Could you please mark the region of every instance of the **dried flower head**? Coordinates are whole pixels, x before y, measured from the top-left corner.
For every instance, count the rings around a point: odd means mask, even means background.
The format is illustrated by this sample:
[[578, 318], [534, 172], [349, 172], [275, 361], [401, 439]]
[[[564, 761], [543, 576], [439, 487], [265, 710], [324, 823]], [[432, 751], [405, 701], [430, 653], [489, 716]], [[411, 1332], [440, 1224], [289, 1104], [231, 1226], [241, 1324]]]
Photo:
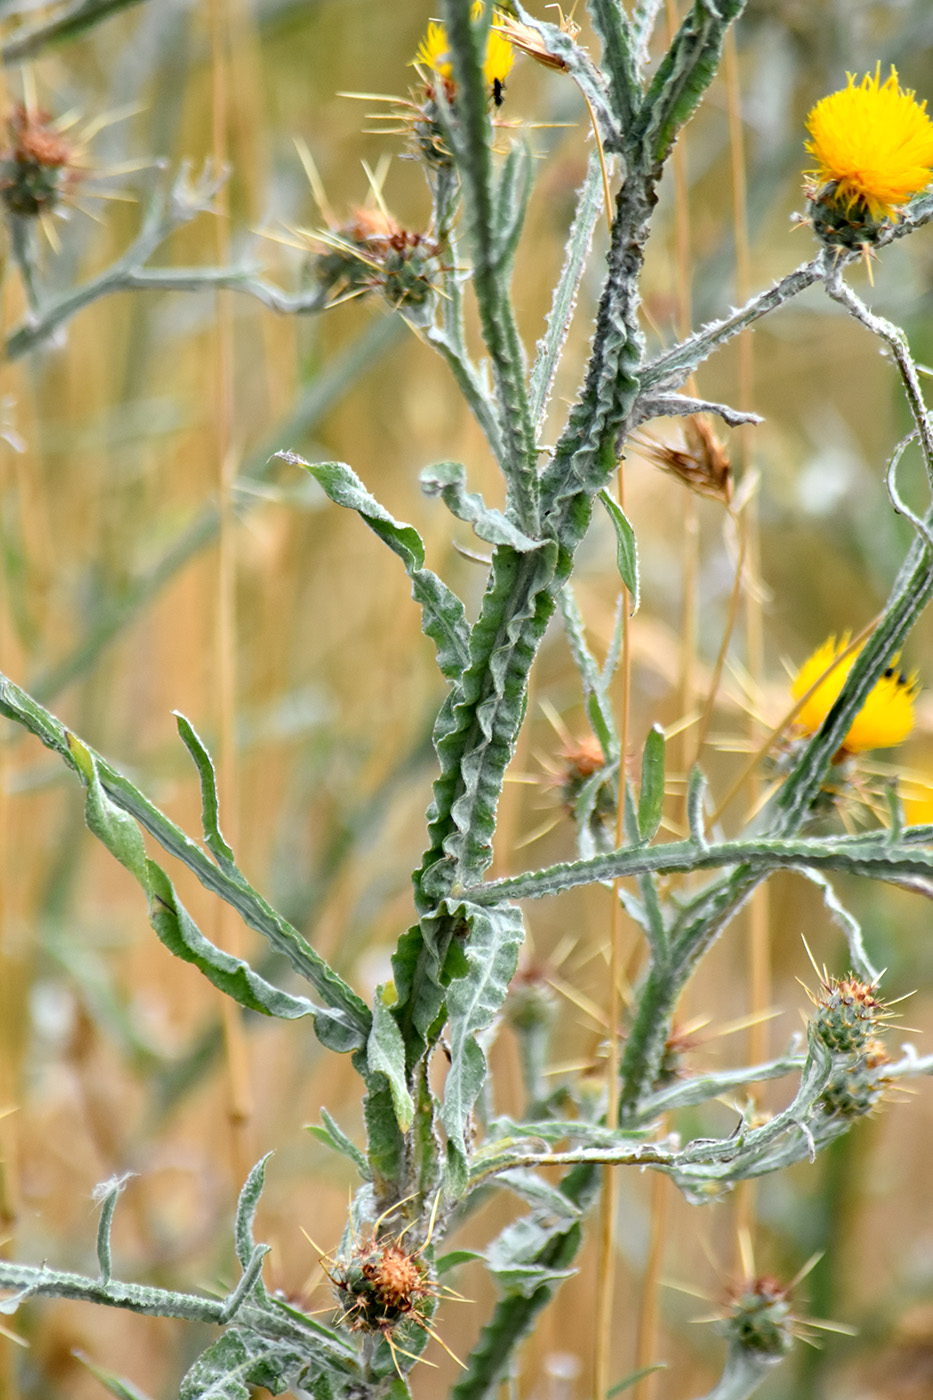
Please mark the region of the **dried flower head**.
[[75, 111], [56, 118], [38, 106], [32, 96], [14, 106], [6, 119], [10, 145], [0, 152], [0, 196], [9, 215], [38, 224], [54, 251], [60, 247], [53, 216], [67, 217], [72, 208], [91, 214], [87, 199], [129, 199], [110, 185], [113, 177], [126, 175], [147, 165], [146, 160], [134, 161], [107, 169], [95, 168], [89, 158], [89, 143], [105, 128], [137, 112], [135, 106], [98, 114], [84, 120]]
[[808, 193], [823, 207], [839, 209], [849, 223], [866, 223], [867, 230], [884, 219], [897, 219], [899, 207], [929, 184], [933, 170], [933, 125], [926, 111], [926, 103], [917, 103], [913, 91], [900, 89], [896, 70], [892, 67], [889, 77], [881, 83], [879, 62], [873, 75], [867, 74], [859, 84], [850, 72], [847, 87], [820, 100], [810, 113], [806, 124], [810, 137], [805, 149], [816, 158], [817, 168], [809, 173]]
[[[521, 51], [543, 66], [566, 72], [567, 66], [565, 59], [548, 48], [546, 34], [526, 24], [507, 15], [496, 15], [495, 20], [495, 27], [514, 49]], [[565, 18], [561, 12], [559, 26], [560, 32], [566, 35], [572, 42], [581, 31], [571, 16]]]
[[[843, 740], [837, 759], [875, 748], [896, 745], [907, 737], [913, 727], [913, 704], [919, 689], [917, 673], [906, 674], [898, 670], [896, 657], [870, 692]], [[814, 734], [820, 727], [842, 690], [861, 648], [834, 664], [849, 645], [848, 632], [838, 642], [835, 636], [830, 637], [805, 662], [792, 683], [791, 694], [798, 700], [814, 687], [796, 717], [795, 724], [806, 734]]]
[[[441, 78], [448, 101], [453, 101], [455, 94], [453, 67], [446, 28], [441, 22], [431, 21], [413, 62], [423, 72], [429, 100], [434, 98], [434, 79]], [[494, 12], [494, 22], [487, 35], [482, 67], [484, 80], [491, 99], [497, 107], [502, 103], [506, 79], [511, 71], [514, 55], [512, 47], [501, 30], [502, 18]], [[471, 10], [471, 19], [474, 23], [482, 16], [484, 9], [483, 0], [474, 0]]]
[[547, 772], [547, 786], [556, 791], [562, 808], [570, 816], [581, 820], [581, 812], [586, 809], [588, 823], [594, 836], [600, 834], [603, 825], [612, 819], [615, 809], [614, 786], [614, 771], [607, 759], [600, 743], [593, 734], [588, 734], [578, 740], [563, 729], [563, 743], [556, 758], [540, 759]]
[[727, 505], [731, 502], [733, 485], [730, 459], [707, 419], [698, 415], [690, 415], [683, 420], [684, 447], [675, 446], [647, 437], [634, 439], [644, 456], [655, 465], [677, 477], [693, 491]]

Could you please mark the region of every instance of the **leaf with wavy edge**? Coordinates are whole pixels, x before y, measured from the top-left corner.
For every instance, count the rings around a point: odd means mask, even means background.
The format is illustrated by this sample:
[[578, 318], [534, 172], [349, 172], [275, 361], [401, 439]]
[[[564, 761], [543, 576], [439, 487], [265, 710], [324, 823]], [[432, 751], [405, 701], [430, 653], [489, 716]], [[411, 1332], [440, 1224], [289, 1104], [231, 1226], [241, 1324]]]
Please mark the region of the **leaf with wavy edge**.
[[383, 1002], [383, 987], [377, 987], [373, 1005], [373, 1024], [367, 1044], [367, 1062], [370, 1073], [384, 1076], [388, 1084], [399, 1129], [404, 1135], [411, 1126], [414, 1113], [414, 1105], [405, 1077], [405, 1050], [403, 1038], [392, 1012]]
[[310, 473], [334, 503], [354, 511], [401, 559], [412, 583], [412, 595], [422, 610], [422, 626], [425, 633], [436, 644], [439, 669], [448, 680], [457, 680], [468, 663], [469, 636], [462, 602], [431, 570], [424, 568], [424, 545], [418, 532], [410, 525], [396, 521], [372, 496], [349, 466], [339, 462], [309, 463], [294, 452], [282, 451], [276, 456]]
[[540, 542], [530, 538], [498, 510], [488, 507], [478, 493], [471, 493], [465, 489], [465, 468], [460, 462], [446, 461], [423, 470], [420, 475], [422, 489], [427, 496], [439, 495], [455, 517], [471, 525], [479, 538], [494, 545], [505, 544], [522, 553], [539, 548]]
[[229, 873], [237, 873], [234, 852], [222, 835], [219, 825], [219, 803], [214, 765], [209, 752], [191, 722], [179, 711], [174, 711], [178, 732], [194, 762], [198, 772], [202, 796], [202, 826], [205, 843], [221, 867]]
[[520, 554], [506, 546], [497, 547], [480, 616], [470, 635], [470, 663], [439, 717], [434, 738], [442, 770], [434, 786], [434, 800], [428, 814], [430, 845], [416, 878], [422, 910], [432, 909], [447, 893], [454, 878], [464, 886], [478, 881], [492, 859], [491, 843], [503, 774], [510, 760], [524, 714], [528, 671], [554, 606], [559, 551], [551, 541], [538, 550]]
[[80, 775], [74, 744], [90, 756], [104, 793], [114, 806], [140, 824], [171, 854], [188, 866], [204, 886], [233, 906], [249, 926], [263, 935], [322, 996], [328, 1006], [315, 1009], [315, 1029], [323, 1044], [342, 1053], [362, 1046], [371, 1024], [371, 1013], [364, 1002], [309, 944], [239, 873], [235, 876], [215, 865], [202, 849], [98, 753], [69, 733], [60, 721], [7, 677], [0, 673], [0, 712], [30, 731]]
[[459, 1197], [468, 1184], [467, 1137], [471, 1114], [486, 1077], [486, 1058], [476, 1036], [491, 1025], [506, 997], [524, 935], [521, 910], [508, 904], [492, 910], [481, 910], [464, 903], [462, 913], [470, 931], [463, 945], [467, 968], [465, 975], [452, 981], [447, 991], [450, 1060], [440, 1117], [448, 1138], [448, 1192]]
[[717, 71], [723, 43], [729, 27], [745, 8], [746, 0], [695, 0], [692, 10], [685, 18], [654, 75], [644, 100], [638, 121], [638, 137], [647, 161], [660, 164], [668, 157], [680, 128], [689, 120]]

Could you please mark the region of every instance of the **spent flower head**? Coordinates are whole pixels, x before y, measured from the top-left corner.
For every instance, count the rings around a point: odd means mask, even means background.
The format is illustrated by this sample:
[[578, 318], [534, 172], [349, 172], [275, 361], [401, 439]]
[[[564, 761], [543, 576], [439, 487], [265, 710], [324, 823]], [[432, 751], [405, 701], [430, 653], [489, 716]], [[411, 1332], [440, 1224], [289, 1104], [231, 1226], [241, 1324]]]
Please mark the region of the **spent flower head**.
[[834, 208], [851, 224], [862, 224], [866, 215], [871, 222], [897, 218], [899, 207], [928, 186], [933, 175], [933, 125], [926, 111], [926, 102], [918, 103], [912, 90], [901, 90], [894, 66], [885, 82], [880, 81], [880, 62], [873, 75], [868, 73], [859, 83], [851, 72], [846, 87], [820, 100], [808, 115], [806, 150], [816, 158], [816, 169], [806, 172], [812, 181], [807, 190], [824, 214]]
[[[898, 669], [896, 657], [867, 696], [841, 744], [838, 758], [872, 749], [900, 744], [909, 734], [913, 725], [913, 706], [919, 687], [916, 673], [906, 674]], [[814, 734], [819, 729], [842, 690], [861, 648], [840, 660], [849, 643], [849, 634], [845, 633], [838, 642], [835, 636], [830, 637], [802, 665], [791, 686], [792, 697], [799, 699], [815, 686], [796, 716], [795, 723], [806, 735]]]

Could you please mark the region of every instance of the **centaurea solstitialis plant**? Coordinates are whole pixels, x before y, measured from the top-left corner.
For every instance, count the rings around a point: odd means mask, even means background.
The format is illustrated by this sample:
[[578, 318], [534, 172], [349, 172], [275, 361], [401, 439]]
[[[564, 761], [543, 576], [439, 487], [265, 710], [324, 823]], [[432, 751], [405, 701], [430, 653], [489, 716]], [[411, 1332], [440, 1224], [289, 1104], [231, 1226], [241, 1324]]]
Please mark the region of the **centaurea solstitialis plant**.
[[[933, 875], [933, 827], [907, 827], [895, 796], [888, 825], [850, 836], [806, 834], [833, 765], [933, 592], [933, 512], [914, 514], [896, 490], [897, 449], [886, 478], [890, 500], [916, 532], [884, 608], [821, 717], [791, 755], [779, 789], [751, 826], [728, 837], [709, 821], [703, 773], [689, 774], [684, 840], [658, 841], [664, 796], [665, 736], [655, 726], [644, 741], [637, 791], [630, 776], [628, 718], [617, 724], [610, 692], [613, 666], [601, 671], [588, 648], [571, 586], [575, 555], [598, 508], [612, 519], [627, 608], [636, 607], [639, 584], [634, 534], [613, 489], [627, 437], [654, 417], [708, 412], [740, 425], [753, 415], [680, 392], [694, 370], [725, 341], [816, 284], [889, 347], [900, 372], [928, 477], [933, 481], [933, 431], [904, 336], [864, 306], [843, 275], [865, 245], [879, 248], [930, 220], [933, 198], [922, 194], [933, 160], [917, 110], [877, 80], [852, 91], [912, 124], [919, 174], [882, 170], [876, 188], [833, 165], [832, 110], [811, 127], [820, 168], [809, 211], [822, 245], [817, 256], [738, 309], [650, 359], [638, 324], [640, 275], [661, 177], [679, 132], [701, 101], [744, 0], [697, 0], [651, 75], [644, 73], [655, 6], [625, 12], [615, 0], [588, 0], [602, 52], [598, 65], [569, 32], [511, 5], [507, 35], [523, 25], [524, 46], [576, 81], [592, 114], [595, 138], [547, 328], [529, 371], [512, 309], [509, 283], [531, 181], [532, 157], [521, 140], [494, 151], [492, 120], [508, 73], [487, 71], [495, 14], [464, 0], [442, 0], [442, 25], [418, 57], [436, 74], [406, 111], [434, 204], [429, 239], [419, 243], [387, 227], [327, 248], [359, 259], [362, 291], [392, 285], [391, 308], [410, 317], [451, 368], [503, 474], [505, 509], [488, 508], [455, 462], [429, 468], [422, 485], [493, 550], [477, 617], [427, 565], [419, 533], [390, 516], [347, 465], [283, 458], [311, 474], [333, 503], [355, 512], [400, 559], [448, 688], [433, 729], [438, 765], [423, 860], [413, 875], [414, 920], [395, 948], [392, 980], [367, 1004], [247, 881], [222, 833], [213, 763], [194, 727], [179, 716], [179, 732], [201, 778], [204, 851], [102, 757], [8, 678], [0, 677], [0, 709], [59, 755], [85, 786], [87, 825], [142, 886], [158, 938], [246, 1009], [291, 1020], [310, 1017], [325, 1048], [352, 1057], [364, 1097], [366, 1145], [354, 1144], [325, 1108], [320, 1136], [354, 1163], [361, 1178], [340, 1246], [324, 1260], [340, 1306], [323, 1322], [268, 1291], [253, 1226], [267, 1159], [256, 1165], [242, 1189], [234, 1230], [241, 1280], [222, 1300], [113, 1279], [109, 1231], [122, 1180], [102, 1188], [97, 1278], [0, 1260], [0, 1283], [20, 1301], [45, 1294], [218, 1324], [224, 1330], [181, 1381], [181, 1400], [245, 1398], [253, 1385], [324, 1399], [408, 1394], [408, 1373], [436, 1331], [434, 1313], [446, 1294], [436, 1248], [475, 1193], [503, 1177], [532, 1207], [485, 1251], [500, 1296], [452, 1394], [459, 1400], [491, 1396], [574, 1261], [606, 1168], [647, 1167], [666, 1174], [696, 1203], [714, 1199], [737, 1183], [812, 1157], [876, 1103], [884, 1085], [931, 1069], [929, 1057], [888, 1061], [881, 1042], [886, 1016], [869, 950], [827, 879], [835, 871], [909, 885]], [[525, 1043], [532, 1111], [520, 1123], [476, 1111], [487, 1082], [484, 1042], [506, 1003], [524, 935], [521, 903], [592, 882], [607, 885], [645, 935], [646, 958], [622, 1052], [609, 1060], [611, 1079], [595, 1104], [570, 1080], [556, 1097], [541, 1089], [549, 1008], [525, 987], [511, 1020]], [[668, 1065], [678, 1001], [699, 963], [751, 895], [775, 870], [792, 868], [815, 881], [849, 938], [850, 977], [824, 980], [805, 1046], [776, 1061], [692, 1080], [672, 1079]], [[489, 881], [499, 796], [526, 714], [529, 673], [548, 624], [558, 610], [567, 629], [601, 757], [575, 793], [579, 859]], [[140, 827], [261, 933], [311, 988], [308, 995], [274, 986], [245, 961], [219, 950], [194, 924], [163, 867], [147, 856]], [[791, 1346], [793, 1317], [782, 1286], [760, 1278], [739, 1289], [729, 1316], [726, 1368], [708, 1400], [747, 1396]], [[611, 194], [611, 234], [592, 343], [574, 403], [552, 448], [539, 439], [605, 189]], [[728, 1137], [681, 1141], [673, 1130], [677, 1110], [766, 1078], [791, 1077], [787, 1107], [762, 1123], [748, 1115]], [[408, 307], [397, 264], [428, 247], [431, 268]], [[489, 371], [472, 361], [463, 324], [466, 290], [474, 295]], [[619, 807], [618, 840], [609, 838], [601, 813], [607, 789]], [[556, 1186], [539, 1173], [547, 1166], [563, 1171]], [[696, 876], [673, 892], [670, 875]]]

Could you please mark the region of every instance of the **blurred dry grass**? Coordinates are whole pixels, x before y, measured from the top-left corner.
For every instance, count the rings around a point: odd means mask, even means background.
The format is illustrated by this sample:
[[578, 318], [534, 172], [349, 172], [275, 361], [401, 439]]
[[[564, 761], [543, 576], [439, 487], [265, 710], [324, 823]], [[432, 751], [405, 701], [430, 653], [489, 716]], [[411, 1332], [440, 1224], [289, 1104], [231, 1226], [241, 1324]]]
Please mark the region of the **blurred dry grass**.
[[[115, 1267], [120, 1276], [201, 1287], [229, 1278], [238, 1159], [276, 1149], [260, 1220], [273, 1282], [295, 1296], [328, 1294], [300, 1227], [331, 1248], [342, 1227], [349, 1183], [344, 1167], [302, 1131], [325, 1103], [358, 1134], [357, 1084], [348, 1060], [324, 1056], [309, 1027], [246, 1023], [252, 1113], [234, 1149], [218, 993], [154, 941], [137, 888], [83, 830], [76, 787], [33, 742], [4, 731], [0, 791], [3, 969], [0, 985], [0, 1087], [3, 1227], [15, 1256], [94, 1271], [92, 1186], [115, 1171], [139, 1171], [116, 1214]], [[350, 346], [378, 333], [381, 309], [357, 303], [312, 321], [280, 318], [243, 298], [232, 300], [233, 420], [217, 417], [215, 298], [142, 294], [104, 299], [75, 318], [60, 343], [2, 373], [27, 452], [4, 456], [0, 513], [6, 571], [0, 609], [3, 668], [27, 686], [50, 674], [218, 496], [218, 444], [228, 437], [239, 464], [274, 445], [350, 462], [387, 508], [423, 531], [432, 565], [475, 600], [483, 573], [451, 548], [471, 539], [418, 491], [417, 472], [430, 461], [459, 458], [490, 500], [500, 497], [491, 462], [443, 367], [412, 335], [398, 336], [300, 437], [281, 435], [302, 393]], [[236, 530], [236, 812], [226, 805], [243, 869], [362, 992], [386, 976], [388, 950], [410, 917], [408, 873], [419, 857], [432, 770], [428, 729], [441, 692], [397, 563], [353, 517], [325, 507], [280, 469], [263, 497], [246, 495]], [[782, 656], [800, 661], [828, 632], [863, 626], [882, 599], [906, 537], [884, 502], [880, 468], [905, 423], [893, 375], [869, 340], [814, 294], [755, 331], [755, 408], [768, 418], [752, 439], [760, 489], [767, 683], [756, 702], [773, 719], [785, 708]], [[862, 1336], [785, 1367], [763, 1393], [780, 1398], [929, 1394], [933, 1239], [926, 1165], [933, 1110], [926, 1087], [856, 1130], [816, 1164], [757, 1187], [756, 1259], [787, 1278], [817, 1249], [825, 1256], [805, 1287], [812, 1311], [862, 1328]], [[220, 10], [230, 30], [230, 240], [237, 249], [249, 230], [317, 222], [291, 138], [307, 139], [338, 214], [365, 197], [361, 157], [373, 164], [398, 142], [359, 133], [369, 106], [334, 96], [340, 90], [404, 92], [426, 13], [422, 5], [333, 0], [310, 4], [237, 1]], [[904, 82], [927, 96], [933, 22], [927, 3], [761, 0], [738, 29], [749, 160], [753, 286], [811, 255], [807, 231], [789, 232], [788, 214], [800, 205], [803, 119], [811, 102], [853, 70], [896, 61]], [[181, 709], [213, 746], [221, 729], [217, 539], [210, 540], [49, 703], [68, 724], [128, 771], [189, 832], [199, 829], [198, 789], [170, 714]], [[45, 106], [96, 112], [140, 99], [143, 109], [98, 142], [100, 164], [146, 154], [200, 160], [211, 153], [211, 6], [155, 0], [37, 63], [32, 75]], [[187, 1327], [61, 1303], [28, 1306], [14, 1321], [30, 1350], [7, 1343], [0, 1395], [89, 1400], [103, 1392], [73, 1357], [74, 1348], [164, 1397], [204, 1340]], [[676, 718], [684, 489], [637, 458], [627, 470], [627, 505], [640, 539], [645, 604], [635, 623], [634, 737]], [[527, 345], [538, 336], [588, 141], [576, 93], [526, 63], [509, 82], [508, 119], [574, 124], [531, 134], [542, 157], [515, 289]], [[735, 300], [725, 99], [721, 83], [687, 136], [696, 315], [711, 316]], [[567, 823], [525, 849], [519, 842], [556, 808], [538, 755], [553, 760], [558, 742], [539, 705], [546, 700], [578, 737], [585, 727], [569, 652], [555, 630], [537, 665], [528, 745], [515, 764], [540, 781], [506, 790], [512, 868], [571, 854]], [[901, 1018], [929, 1035], [933, 975], [929, 907], [920, 898], [852, 885], [844, 894], [861, 914], [891, 997], [919, 988]], [[807, 1003], [795, 977], [813, 983], [800, 934], [835, 973], [847, 971], [844, 947], [811, 888], [788, 876], [774, 881], [771, 905], [775, 1008], [768, 1041], [782, 1049]], [[589, 1387], [594, 1259], [589, 1253], [522, 1356], [521, 1397], [582, 1400]], [[608, 895], [595, 889], [527, 910], [537, 960], [572, 945], [558, 974], [582, 998], [604, 1003]], [[683, 1018], [710, 1018], [690, 1065], [738, 1063], [745, 1037], [713, 1038], [750, 1005], [742, 924], [730, 929], [691, 989]], [[733, 1208], [687, 1209], [672, 1188], [665, 1279], [719, 1297], [736, 1258]], [[692, 1320], [711, 1306], [665, 1286], [658, 1353], [671, 1361], [658, 1393], [673, 1400], [697, 1394], [716, 1375], [721, 1343]], [[872, 301], [906, 326], [922, 361], [929, 345], [933, 248], [927, 233], [883, 253]], [[650, 1225], [648, 1180], [623, 1177], [615, 1373], [631, 1370], [636, 1299]], [[106, 264], [130, 238], [137, 210], [113, 204], [98, 225], [76, 214], [44, 272], [61, 287]], [[699, 665], [714, 662], [732, 579], [720, 508], [700, 502]], [[614, 552], [604, 526], [593, 529], [577, 591], [598, 654], [608, 646], [615, 603]], [[645, 311], [666, 341], [675, 320], [672, 187], [666, 184], [648, 269]], [[568, 1001], [555, 1058], [597, 1066], [604, 1026]], [[400, 219], [417, 227], [427, 205], [415, 165], [393, 159], [385, 195]], [[206, 217], [172, 240], [171, 262], [211, 262], [217, 233]], [[583, 296], [561, 392], [572, 395], [599, 275], [598, 258]], [[516, 1048], [505, 1031], [493, 1054], [501, 1105], [518, 1108]], [[455, 1352], [468, 1349], [484, 1309], [449, 1305], [439, 1325]], [[927, 702], [917, 734], [895, 764], [933, 772], [933, 714]], [[727, 673], [714, 730], [735, 736], [745, 728], [739, 679]], [[731, 347], [702, 373], [705, 394], [734, 400], [737, 356]], [[513, 1207], [499, 1197], [463, 1226], [463, 1240], [486, 1240]], [[266, 239], [261, 255], [286, 286], [298, 275], [298, 256]], [[178, 871], [180, 893], [199, 923], [214, 918], [204, 891]], [[712, 748], [704, 761], [721, 792], [741, 760]], [[439, 1394], [451, 1372], [445, 1358], [415, 1377], [419, 1395]], [[905, 658], [931, 683], [929, 619]], [[4, 281], [4, 325], [21, 317], [22, 296], [10, 266]], [[897, 1389], [889, 1377], [909, 1350], [921, 1389]], [[461, 1289], [486, 1307], [489, 1287], [478, 1268], [464, 1270]], [[8, 102], [20, 91], [20, 74], [6, 74]]]

